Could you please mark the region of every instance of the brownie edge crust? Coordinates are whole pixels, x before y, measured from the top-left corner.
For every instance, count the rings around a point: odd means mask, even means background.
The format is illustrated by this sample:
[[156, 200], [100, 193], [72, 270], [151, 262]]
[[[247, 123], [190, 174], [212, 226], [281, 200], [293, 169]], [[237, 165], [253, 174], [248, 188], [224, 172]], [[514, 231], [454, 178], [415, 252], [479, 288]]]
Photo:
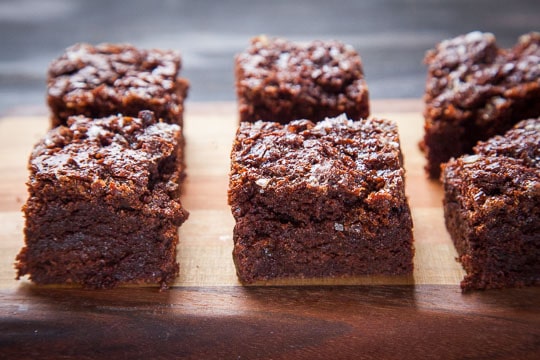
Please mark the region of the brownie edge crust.
[[120, 115], [97, 119], [80, 116], [70, 117], [67, 126], [54, 127], [35, 147], [29, 159], [30, 176], [28, 183], [29, 197], [23, 208], [25, 219], [25, 246], [16, 258], [17, 278], [28, 275], [32, 281], [39, 284], [62, 283], [77, 283], [89, 288], [109, 288], [126, 283], [159, 283], [163, 289], [177, 276], [179, 267], [176, 261], [176, 246], [178, 242], [178, 228], [188, 216], [179, 199], [179, 160], [182, 156], [179, 144], [180, 129], [179, 125], [157, 122], [151, 112], [143, 111], [138, 118]]
[[287, 125], [269, 122], [241, 123], [238, 129], [231, 154], [231, 167], [228, 198], [236, 223], [233, 234], [234, 244], [233, 257], [240, 281], [245, 284], [277, 278], [310, 278], [367, 275], [408, 275], [413, 271], [412, 221], [409, 207], [405, 197], [400, 149], [396, 126], [392, 122], [378, 119], [353, 121], [343, 116], [316, 123], [306, 120], [294, 121]]

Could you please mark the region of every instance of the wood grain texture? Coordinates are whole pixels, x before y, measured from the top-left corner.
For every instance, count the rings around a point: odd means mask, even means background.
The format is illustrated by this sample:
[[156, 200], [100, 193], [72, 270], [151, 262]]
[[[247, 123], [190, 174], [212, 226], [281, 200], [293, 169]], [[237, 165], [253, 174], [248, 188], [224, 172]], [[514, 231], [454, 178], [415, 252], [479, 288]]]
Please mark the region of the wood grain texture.
[[18, 357], [51, 359], [64, 358], [114, 358], [269, 359], [537, 359], [540, 339], [540, 318], [537, 299], [540, 291], [536, 288], [477, 293], [463, 296], [455, 286], [414, 286], [306, 287], [180, 287], [161, 293], [148, 288], [119, 289], [107, 291], [92, 291], [24, 286], [13, 292], [0, 291], [0, 353], [7, 358]]
[[233, 219], [226, 201], [230, 148], [236, 125], [235, 105], [231, 103], [188, 103], [186, 118], [187, 158], [188, 172], [182, 199], [191, 216], [180, 230], [181, 243], [179, 248], [180, 274], [172, 289], [161, 293], [154, 287], [127, 287], [104, 291], [90, 291], [68, 286], [36, 286], [25, 280], [16, 282], [13, 261], [23, 244], [23, 219], [19, 209], [26, 199], [26, 161], [33, 145], [48, 128], [46, 117], [16, 117], [0, 119], [0, 287], [0, 358], [158, 358], [232, 358], [315, 359], [446, 358], [535, 359], [540, 348], [540, 288], [512, 289], [462, 295], [458, 285], [464, 273], [455, 259], [456, 253], [444, 226], [441, 204], [442, 191], [439, 183], [427, 180], [423, 171], [424, 159], [417, 146], [422, 134], [421, 102], [403, 101], [374, 101], [374, 116], [395, 120], [399, 126], [407, 173], [407, 191], [413, 215], [416, 253], [414, 275], [408, 278], [371, 277], [340, 279], [273, 280], [260, 286], [241, 287], [237, 281], [231, 256]]

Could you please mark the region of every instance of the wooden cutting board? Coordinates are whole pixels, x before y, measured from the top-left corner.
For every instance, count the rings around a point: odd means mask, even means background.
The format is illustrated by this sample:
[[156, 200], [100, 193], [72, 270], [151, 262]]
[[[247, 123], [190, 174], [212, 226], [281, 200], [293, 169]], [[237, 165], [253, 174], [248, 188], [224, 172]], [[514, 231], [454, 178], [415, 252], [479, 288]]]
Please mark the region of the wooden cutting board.
[[399, 128], [406, 169], [406, 190], [413, 215], [416, 256], [413, 276], [408, 278], [370, 277], [339, 279], [282, 280], [243, 288], [237, 281], [231, 256], [233, 221], [227, 202], [229, 154], [237, 122], [236, 109], [234, 103], [188, 103], [185, 119], [187, 177], [184, 188], [183, 201], [191, 216], [181, 228], [178, 258], [181, 268], [179, 277], [170, 290], [159, 293], [155, 287], [126, 287], [102, 292], [62, 286], [35, 286], [27, 280], [15, 281], [14, 257], [23, 245], [23, 220], [20, 209], [26, 199], [26, 162], [33, 145], [49, 127], [47, 116], [28, 117], [12, 116], [0, 119], [0, 353], [8, 357], [37, 356], [44, 358], [98, 358], [109, 357], [178, 358], [399, 358], [403, 359], [424, 357], [443, 358], [536, 358], [540, 345], [540, 288], [515, 289], [462, 294], [458, 284], [464, 274], [460, 265], [455, 260], [456, 252], [445, 229], [441, 205], [442, 191], [440, 183], [426, 179], [423, 169], [424, 159], [418, 147], [423, 131], [420, 100], [382, 100], [373, 102], [373, 115], [397, 121]]
[[[239, 285], [231, 257], [233, 220], [227, 201], [227, 193], [230, 150], [237, 123], [237, 117], [234, 104], [209, 104], [188, 105], [185, 122], [187, 174], [182, 201], [190, 213], [189, 220], [180, 228], [180, 243], [178, 256], [181, 267], [180, 275], [173, 286], [206, 286]], [[417, 145], [423, 133], [423, 121], [419, 112], [400, 112], [391, 102], [387, 112], [382, 101], [379, 111], [373, 116], [391, 119], [398, 123], [405, 161], [407, 193], [413, 216], [416, 254], [414, 277], [370, 277], [338, 279], [283, 280], [268, 282], [275, 285], [336, 284], [442, 284], [457, 285], [463, 276], [461, 266], [455, 261], [456, 253], [444, 226], [441, 206], [442, 196], [440, 184], [426, 179], [423, 169], [424, 159]], [[0, 266], [0, 287], [16, 287], [20, 283], [14, 280], [13, 260], [23, 244], [21, 207], [26, 198], [25, 182], [28, 176], [26, 162], [33, 145], [47, 130], [49, 123], [47, 117], [34, 117], [24, 118], [11, 117], [0, 120], [0, 167], [2, 175], [0, 190], [0, 248], [2, 256]]]

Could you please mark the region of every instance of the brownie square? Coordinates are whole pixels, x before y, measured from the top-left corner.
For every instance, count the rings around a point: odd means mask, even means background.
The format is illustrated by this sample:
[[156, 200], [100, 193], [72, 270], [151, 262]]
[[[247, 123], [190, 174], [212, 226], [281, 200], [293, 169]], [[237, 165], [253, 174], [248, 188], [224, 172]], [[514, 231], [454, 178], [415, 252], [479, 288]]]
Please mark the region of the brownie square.
[[438, 179], [440, 175], [440, 165], [451, 158], [470, 153], [474, 145], [480, 140], [485, 140], [497, 134], [503, 134], [519, 121], [540, 116], [540, 33], [531, 33], [521, 36], [518, 42], [513, 48], [503, 49], [497, 46], [494, 35], [488, 33], [473, 32], [439, 43], [436, 48], [427, 52], [425, 59], [428, 69], [425, 98], [425, 134], [423, 145], [427, 159], [426, 169], [430, 177]]
[[189, 86], [187, 80], [179, 77], [181, 66], [181, 57], [176, 51], [155, 49], [149, 50], [141, 49], [125, 44], [102, 44], [94, 46], [82, 42], [66, 49], [65, 53], [51, 63], [48, 73], [48, 103], [51, 110], [52, 126], [65, 125], [69, 116], [80, 115], [96, 118], [119, 114], [136, 117], [141, 110], [152, 110], [157, 118], [169, 123], [183, 124], [183, 105]]
[[180, 129], [179, 125], [157, 122], [151, 112], [145, 110], [136, 118], [120, 115], [97, 119], [80, 116], [69, 118], [68, 125], [54, 128], [36, 145], [29, 159], [30, 176], [28, 183], [29, 197], [23, 209], [25, 216], [25, 246], [17, 257], [18, 278], [26, 274], [37, 284], [62, 283], [77, 283], [90, 288], [109, 288], [125, 283], [159, 283], [163, 289], [177, 276], [179, 267], [176, 261], [177, 227], [185, 221], [188, 215], [181, 205], [178, 188], [180, 173], [178, 162], [182, 150], [178, 142]]
[[413, 271], [412, 223], [410, 211], [404, 192], [404, 170], [402, 166], [399, 140], [396, 125], [390, 121], [376, 119], [360, 121], [349, 120], [344, 115], [316, 123], [306, 120], [297, 120], [285, 125], [273, 122], [240, 123], [231, 154], [231, 167], [228, 198], [235, 221], [233, 258], [241, 283], [252, 283], [259, 280], [290, 277], [305, 278], [368, 275], [408, 275]]
[[442, 179], [445, 191], [444, 206], [446, 226], [454, 242], [461, 262], [467, 274], [461, 283], [463, 290], [498, 288], [540, 284], [540, 118], [521, 122], [503, 136], [497, 136], [486, 142], [479, 143], [474, 149], [475, 154], [450, 160], [444, 168]]
[[369, 117], [368, 89], [364, 78], [361, 58], [351, 46], [337, 41], [315, 41], [304, 44], [292, 42], [281, 38], [270, 38], [260, 36], [252, 39], [250, 46], [236, 57], [235, 67], [236, 85], [240, 117], [240, 121], [252, 122], [261, 120], [284, 123], [299, 119], [307, 119], [316, 122], [345, 113], [353, 120]]

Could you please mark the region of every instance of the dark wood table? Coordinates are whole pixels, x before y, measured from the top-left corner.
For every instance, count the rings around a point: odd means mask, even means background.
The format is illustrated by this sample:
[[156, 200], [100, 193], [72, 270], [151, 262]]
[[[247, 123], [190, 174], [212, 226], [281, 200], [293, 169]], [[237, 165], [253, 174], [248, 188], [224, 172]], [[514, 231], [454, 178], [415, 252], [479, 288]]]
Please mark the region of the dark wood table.
[[225, 286], [211, 287], [179, 287], [160, 293], [152, 288], [119, 289], [107, 291], [88, 291], [76, 289], [43, 288], [27, 285], [14, 290], [0, 290], [0, 353], [2, 358], [149, 358], [298, 359], [537, 359], [540, 348], [540, 314], [538, 301], [540, 289], [534, 288], [484, 292], [462, 295], [457, 286], [441, 285], [400, 286], [254, 287]]

